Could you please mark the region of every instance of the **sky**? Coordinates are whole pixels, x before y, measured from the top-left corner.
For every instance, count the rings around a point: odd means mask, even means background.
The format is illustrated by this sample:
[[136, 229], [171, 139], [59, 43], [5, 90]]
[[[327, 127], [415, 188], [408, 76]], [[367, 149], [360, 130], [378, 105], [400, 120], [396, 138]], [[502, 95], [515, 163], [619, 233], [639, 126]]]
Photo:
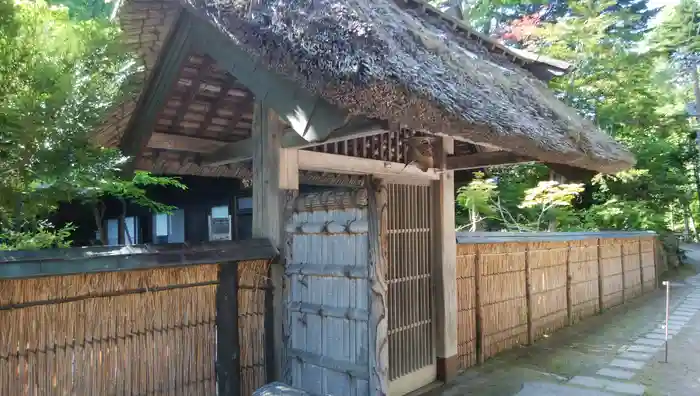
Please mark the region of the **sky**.
[[[648, 4], [648, 8], [652, 9], [660, 7], [672, 7], [678, 4], [679, 0], [649, 0]], [[659, 22], [664, 14], [664, 10], [662, 10], [655, 18], [651, 20], [649, 24], [652, 26]]]

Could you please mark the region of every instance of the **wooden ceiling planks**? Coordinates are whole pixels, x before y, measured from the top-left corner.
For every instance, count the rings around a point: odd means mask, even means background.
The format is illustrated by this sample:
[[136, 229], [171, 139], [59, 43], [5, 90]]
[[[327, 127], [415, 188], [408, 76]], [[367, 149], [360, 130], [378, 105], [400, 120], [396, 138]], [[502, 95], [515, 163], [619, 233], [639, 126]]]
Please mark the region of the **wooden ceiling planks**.
[[153, 131], [142, 159], [138, 163], [139, 168], [162, 174], [189, 174], [206, 176], [229, 177], [248, 176], [234, 167], [209, 167], [201, 165], [201, 154], [210, 152], [226, 144], [249, 138], [252, 124], [253, 95], [233, 77], [220, 69], [212, 58], [193, 51], [189, 53], [179, 72], [178, 78], [157, 118]]

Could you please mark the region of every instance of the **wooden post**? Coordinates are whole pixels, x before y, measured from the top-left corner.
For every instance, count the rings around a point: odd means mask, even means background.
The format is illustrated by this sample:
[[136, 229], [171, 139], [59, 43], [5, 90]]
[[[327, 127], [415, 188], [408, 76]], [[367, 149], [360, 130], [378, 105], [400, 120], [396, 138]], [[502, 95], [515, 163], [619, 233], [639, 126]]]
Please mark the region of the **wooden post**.
[[570, 242], [567, 242], [566, 263], [566, 291], [567, 313], [568, 325], [573, 325], [574, 321], [572, 301], [572, 283], [571, 260], [571, 247]]
[[441, 381], [447, 382], [456, 377], [458, 372], [457, 305], [457, 247], [456, 238], [454, 172], [445, 170], [446, 156], [453, 151], [453, 142], [451, 138], [439, 137], [436, 152], [437, 164], [442, 170], [439, 180], [432, 183], [431, 187], [433, 211], [433, 275], [435, 284], [436, 336], [437, 378]]
[[368, 190], [368, 218], [369, 224], [368, 233], [370, 253], [369, 273], [370, 283], [369, 349], [370, 389], [370, 395], [387, 396], [389, 389], [388, 300], [388, 285], [386, 279], [388, 267], [388, 236], [387, 187], [385, 181], [368, 176], [366, 183]]
[[627, 295], [626, 286], [626, 274], [625, 265], [624, 246], [624, 242], [620, 242], [620, 260], [622, 272], [622, 304], [626, 303], [626, 293]]
[[604, 308], [604, 282], [602, 262], [602, 255], [601, 240], [599, 237], [597, 240], [597, 255], [598, 277], [599, 304], [599, 311], [602, 315]]
[[218, 395], [225, 396], [237, 396], [241, 394], [240, 368], [240, 351], [238, 317], [238, 262], [220, 264], [219, 271], [219, 283], [216, 294], [216, 315], [217, 349], [216, 371], [218, 388]]
[[272, 328], [274, 351], [266, 351], [266, 356], [274, 361], [265, 363], [274, 367], [267, 372], [272, 376], [269, 380], [282, 380], [283, 370], [286, 364], [285, 359], [283, 325], [287, 315], [284, 308], [284, 271], [285, 267], [284, 224], [286, 220], [284, 214], [287, 199], [294, 194], [285, 190], [298, 190], [298, 173], [294, 163], [295, 155], [293, 150], [283, 152], [281, 148], [281, 140], [285, 127], [276, 114], [262, 102], [258, 101], [254, 107], [252, 138], [254, 147], [253, 164], [253, 209], [252, 236], [269, 238], [272, 243], [280, 252], [279, 259], [272, 263], [270, 271], [270, 284], [272, 288]]
[[476, 325], [476, 346], [477, 360], [481, 365], [485, 360], [485, 333], [483, 319], [483, 308], [481, 298], [481, 286], [482, 280], [479, 245], [477, 243], [475, 251], [475, 303], [476, 315], [475, 319]]
[[525, 254], [525, 275], [526, 297], [527, 323], [528, 344], [531, 345], [535, 342], [535, 338], [532, 313], [533, 315], [532, 304], [532, 295], [531, 274], [529, 254], [529, 243], [526, 243]]
[[640, 275], [640, 294], [643, 295], [644, 293], [644, 264], [643, 260], [642, 243], [642, 239], [643, 238], [639, 237], [638, 246], [639, 265]]

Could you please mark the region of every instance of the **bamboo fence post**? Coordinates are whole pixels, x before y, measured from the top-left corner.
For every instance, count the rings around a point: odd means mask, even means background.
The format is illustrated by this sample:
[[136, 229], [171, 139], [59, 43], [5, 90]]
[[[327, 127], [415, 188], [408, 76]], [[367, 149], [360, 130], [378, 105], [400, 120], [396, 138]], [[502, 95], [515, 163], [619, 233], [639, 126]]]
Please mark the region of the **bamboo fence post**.
[[659, 278], [658, 267], [659, 263], [657, 261], [657, 243], [658, 241], [656, 235], [653, 239], [652, 248], [653, 259], [654, 265], [654, 277], [655, 289], [659, 288]]
[[626, 303], [626, 272], [625, 267], [624, 246], [624, 242], [620, 242], [620, 260], [622, 272], [622, 304]]
[[484, 362], [485, 358], [485, 339], [483, 321], [483, 307], [481, 299], [481, 283], [482, 279], [480, 257], [480, 251], [478, 243], [475, 250], [475, 299], [476, 311], [475, 315], [476, 327], [476, 344], [477, 360], [480, 364]]
[[601, 256], [602, 251], [601, 246], [601, 238], [597, 238], [597, 254], [598, 276], [599, 308], [599, 312], [602, 313], [604, 308], [604, 287], [602, 265], [602, 260]]
[[527, 323], [528, 344], [531, 345], [534, 343], [534, 334], [532, 304], [532, 298], [531, 275], [529, 253], [529, 243], [525, 243], [525, 273], [526, 295]]
[[566, 294], [567, 310], [567, 314], [568, 324], [571, 325], [573, 324], [572, 299], [572, 284], [571, 261], [571, 245], [570, 241], [567, 241], [566, 260]]
[[642, 243], [642, 239], [643, 238], [639, 237], [638, 246], [639, 265], [640, 275], [640, 294], [643, 295], [644, 293], [644, 264], [643, 260]]

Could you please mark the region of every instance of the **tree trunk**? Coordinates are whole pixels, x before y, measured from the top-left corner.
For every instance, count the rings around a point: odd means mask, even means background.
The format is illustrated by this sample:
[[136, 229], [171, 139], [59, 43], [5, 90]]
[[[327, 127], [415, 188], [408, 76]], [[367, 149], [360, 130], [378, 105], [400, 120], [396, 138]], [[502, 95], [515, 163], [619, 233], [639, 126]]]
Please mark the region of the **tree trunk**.
[[[700, 202], [700, 137], [696, 135], [696, 139], [694, 143], [695, 151], [693, 171], [694, 175], [697, 198]], [[700, 110], [700, 79], [698, 75], [698, 71], [696, 66], [692, 67], [693, 90], [695, 98], [696, 115]], [[700, 231], [697, 228], [693, 227], [696, 237]], [[696, 124], [700, 123], [700, 117], [696, 116]], [[696, 134], [700, 133], [696, 125]], [[692, 217], [692, 212], [688, 209], [691, 215]], [[694, 220], [693, 223], [698, 224]]]

